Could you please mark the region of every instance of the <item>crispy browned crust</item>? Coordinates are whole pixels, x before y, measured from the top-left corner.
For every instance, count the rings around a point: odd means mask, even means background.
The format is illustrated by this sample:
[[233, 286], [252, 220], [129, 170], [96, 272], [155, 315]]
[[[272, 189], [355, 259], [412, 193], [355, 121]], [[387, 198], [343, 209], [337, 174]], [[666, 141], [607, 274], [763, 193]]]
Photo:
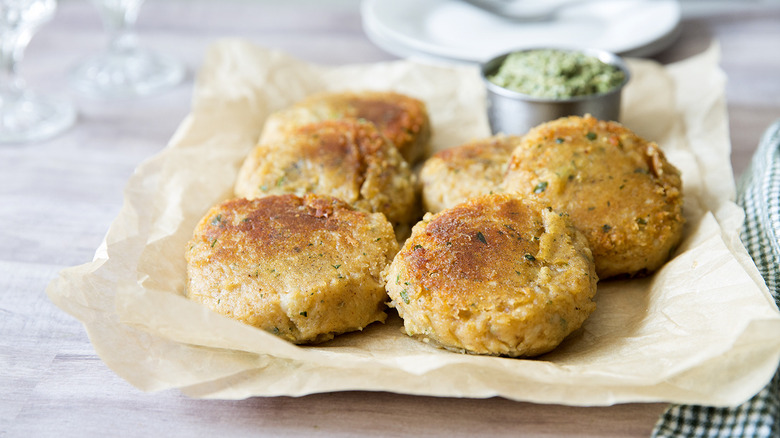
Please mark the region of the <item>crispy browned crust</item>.
[[304, 197], [291, 195], [269, 196], [253, 200], [233, 199], [213, 207], [198, 224], [186, 252], [188, 268], [187, 296], [206, 305], [216, 312], [262, 329], [296, 343], [319, 342], [332, 338], [335, 334], [361, 329], [372, 322], [385, 320], [384, 303], [386, 298], [382, 273], [398, 249], [392, 227], [381, 214], [358, 211], [336, 198], [309, 194]]
[[451, 207], [479, 195], [500, 191], [508, 162], [514, 149], [521, 142], [521, 137], [499, 135], [476, 140], [437, 152], [426, 161], [420, 172], [423, 205], [426, 210], [434, 213]]
[[295, 127], [285, 139], [270, 143], [260, 143], [248, 156], [239, 172], [234, 193], [239, 197], [254, 198], [275, 194], [291, 193], [296, 194], [315, 193], [338, 197], [353, 206], [367, 211], [384, 213], [393, 223], [404, 223], [413, 219], [416, 196], [414, 175], [406, 162], [384, 136], [379, 133], [373, 124], [354, 120], [329, 120]]
[[596, 261], [597, 271], [601, 278], [623, 275], [642, 275], [658, 269], [668, 258], [681, 239], [684, 220], [682, 213], [683, 203], [680, 172], [668, 162], [658, 146], [641, 138], [619, 123], [602, 121], [587, 116], [564, 118], [541, 125], [530, 131], [515, 151], [510, 161], [505, 182], [505, 190], [536, 199], [544, 204], [569, 214], [574, 225], [586, 235]]
[[196, 227], [195, 240], [212, 248], [209, 259], [216, 262], [235, 261], [239, 250], [243, 258], [260, 259], [274, 256], [281, 253], [297, 251], [310, 243], [321, 232], [335, 232], [346, 223], [366, 221], [366, 214], [357, 214], [344, 202], [335, 198], [321, 197], [310, 195], [303, 198], [291, 195], [282, 195], [249, 200], [241, 198], [233, 199], [211, 209]]
[[350, 93], [345, 96], [347, 108], [346, 113], [351, 117], [368, 120], [376, 125], [381, 133], [391, 140], [408, 162], [414, 163], [425, 155], [430, 135], [430, 125], [425, 104], [419, 100], [402, 94], [390, 92], [364, 92], [362, 93]]
[[406, 95], [394, 92], [370, 91], [361, 92], [333, 92], [316, 94], [296, 104], [290, 108], [278, 111], [271, 116], [260, 142], [273, 141], [283, 137], [296, 126], [317, 121], [332, 119], [344, 119], [363, 120], [373, 123], [382, 135], [388, 138], [406, 160], [412, 164], [426, 155], [431, 132], [430, 123], [426, 107], [422, 101]]
[[[540, 213], [517, 200], [503, 203], [476, 202], [455, 207], [429, 219], [423, 233], [418, 233], [411, 248], [403, 254], [414, 280], [424, 288], [440, 290], [440, 295], [452, 299], [460, 300], [470, 294], [475, 283], [495, 281], [503, 277], [520, 280], [515, 270], [530, 263], [523, 257], [527, 254], [536, 255], [539, 250], [539, 239], [544, 230]], [[518, 229], [524, 234], [517, 233]]]
[[549, 351], [580, 326], [595, 307], [591, 300], [595, 294], [597, 278], [591, 254], [584, 237], [569, 224], [566, 216], [543, 208], [534, 202], [509, 195], [483, 195], [434, 215], [429, 214], [417, 226], [391, 265], [387, 275], [388, 293], [403, 319], [407, 333], [433, 342], [446, 348], [473, 353], [515, 356], [533, 356]]

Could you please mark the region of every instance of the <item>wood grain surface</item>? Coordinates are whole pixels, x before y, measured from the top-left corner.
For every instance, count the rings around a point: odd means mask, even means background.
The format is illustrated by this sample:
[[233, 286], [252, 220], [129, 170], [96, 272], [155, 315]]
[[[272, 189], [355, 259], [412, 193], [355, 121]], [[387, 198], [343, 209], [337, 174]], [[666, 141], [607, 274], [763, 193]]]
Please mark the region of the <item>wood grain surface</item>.
[[[536, 436], [540, 437], [581, 436], [647, 437], [665, 404], [631, 404], [594, 408], [580, 408], [522, 403], [496, 398], [481, 400], [421, 397], [373, 392], [342, 392], [299, 397], [256, 398], [240, 401], [192, 400], [173, 390], [150, 394], [140, 392], [110, 371], [96, 354], [80, 323], [51, 304], [43, 291], [60, 269], [89, 262], [122, 203], [123, 187], [137, 165], [163, 148], [189, 109], [193, 76], [201, 63], [207, 46], [218, 37], [239, 36], [264, 46], [278, 48], [307, 61], [335, 65], [396, 59], [372, 44], [362, 31], [358, 0], [317, 1], [252, 1], [160, 0], [145, 3], [138, 23], [142, 44], [186, 62], [190, 75], [185, 83], [166, 93], [138, 100], [103, 101], [86, 98], [68, 90], [66, 73], [78, 62], [103, 48], [106, 42], [97, 13], [88, 1], [61, 0], [57, 16], [34, 37], [20, 70], [31, 86], [40, 91], [60, 94], [72, 99], [79, 109], [78, 125], [53, 140], [29, 145], [0, 146], [0, 412], [0, 436], [334, 436]], [[733, 150], [732, 162], [737, 176], [744, 170], [764, 129], [780, 115], [780, 5], [776, 2], [723, 1], [685, 2], [681, 39], [655, 58], [662, 62], [678, 61], [705, 50], [715, 38], [722, 48], [722, 66], [728, 77], [727, 94]]]

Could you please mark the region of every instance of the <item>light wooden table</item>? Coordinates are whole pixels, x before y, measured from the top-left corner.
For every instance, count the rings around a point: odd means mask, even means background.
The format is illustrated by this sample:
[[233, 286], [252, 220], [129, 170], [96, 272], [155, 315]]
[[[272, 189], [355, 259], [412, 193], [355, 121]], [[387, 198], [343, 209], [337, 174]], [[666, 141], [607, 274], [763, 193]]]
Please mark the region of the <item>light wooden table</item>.
[[[140, 100], [116, 102], [90, 100], [67, 91], [66, 72], [81, 59], [101, 49], [105, 41], [96, 11], [85, 1], [61, 1], [57, 17], [34, 38], [22, 67], [22, 73], [37, 90], [64, 93], [77, 103], [81, 116], [75, 128], [51, 141], [21, 146], [0, 147], [0, 422], [0, 436], [340, 436], [620, 436], [648, 436], [665, 404], [632, 404], [594, 408], [578, 408], [520, 403], [498, 398], [482, 400], [419, 397], [384, 393], [356, 392], [333, 393], [300, 397], [257, 398], [240, 401], [191, 400], [174, 391], [151, 394], [141, 393], [111, 372], [98, 358], [80, 324], [48, 302], [43, 290], [60, 269], [89, 261], [121, 205], [123, 186], [137, 165], [163, 148], [189, 108], [192, 79], [168, 93]], [[210, 42], [222, 36], [241, 36], [261, 45], [278, 48], [308, 61], [330, 64], [389, 60], [395, 58], [371, 44], [362, 31], [357, 0], [286, 2], [173, 0], [147, 2], [138, 21], [143, 43], [182, 59], [195, 73]], [[680, 41], [656, 58], [664, 62], [676, 61], [704, 50], [713, 38], [719, 39], [723, 54], [722, 66], [729, 78], [727, 89], [735, 174], [743, 171], [764, 129], [780, 115], [780, 6], [737, 1], [687, 7]]]

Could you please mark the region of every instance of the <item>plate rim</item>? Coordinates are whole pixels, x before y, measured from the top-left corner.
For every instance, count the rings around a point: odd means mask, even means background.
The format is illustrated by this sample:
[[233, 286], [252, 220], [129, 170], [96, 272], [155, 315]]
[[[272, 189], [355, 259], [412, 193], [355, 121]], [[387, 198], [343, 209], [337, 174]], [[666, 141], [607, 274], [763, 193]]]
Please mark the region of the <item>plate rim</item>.
[[[382, 4], [388, 4], [399, 5], [399, 0], [395, 0], [391, 2], [384, 0], [363, 0], [361, 4], [361, 16], [364, 30], [368, 37], [379, 46], [385, 50], [401, 57], [414, 57], [409, 54], [419, 54], [424, 59], [431, 59], [471, 63], [482, 62], [498, 54], [502, 50], [486, 50], [484, 56], [476, 56], [451, 46], [444, 46], [425, 40], [420, 40], [389, 26], [377, 15], [377, 8]], [[681, 31], [682, 12], [679, 0], [637, 0], [642, 3], [651, 4], [655, 7], [669, 7], [671, 12], [667, 27], [660, 28], [654, 38], [647, 39], [640, 44], [629, 45], [617, 50], [607, 47], [592, 47], [598, 49], [610, 51], [622, 56], [630, 56], [643, 57], [650, 56], [663, 50], [676, 40]], [[451, 3], [456, 0], [430, 0], [420, 3], [409, 0], [400, 0], [412, 3], [423, 11], [432, 11], [437, 7]], [[529, 48], [533, 46], [539, 47], [540, 43], [524, 46], [519, 44], [517, 48]], [[382, 40], [379, 44], [375, 41], [376, 37]], [[562, 44], [555, 44], [556, 48]], [[423, 12], [419, 16], [424, 16]]]

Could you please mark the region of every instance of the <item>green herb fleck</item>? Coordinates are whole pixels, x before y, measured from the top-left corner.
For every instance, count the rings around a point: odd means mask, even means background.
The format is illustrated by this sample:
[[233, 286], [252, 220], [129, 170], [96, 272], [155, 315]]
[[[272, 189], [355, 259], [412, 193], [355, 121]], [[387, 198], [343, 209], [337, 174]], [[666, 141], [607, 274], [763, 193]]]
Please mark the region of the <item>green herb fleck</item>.
[[409, 304], [410, 302], [406, 289], [403, 289], [400, 293], [400, 295], [402, 299], [405, 304]]
[[525, 254], [525, 259], [529, 261], [535, 261], [536, 259], [533, 255], [529, 254]]
[[558, 144], [560, 144], [564, 142], [565, 140], [563, 138], [557, 137], [559, 138], [556, 138], [555, 142]]
[[222, 218], [221, 214], [219, 214], [213, 218], [211, 222], [211, 225], [217, 225], [221, 223]]
[[307, 311], [303, 311], [298, 314], [304, 317], [307, 317], [308, 316]]
[[423, 249], [422, 245], [417, 244], [417, 245], [414, 246], [413, 249]]
[[342, 265], [340, 264], [338, 264], [336, 265], [332, 265], [334, 269], [340, 269], [338, 268]]
[[535, 187], [533, 191], [535, 193], [541, 193], [545, 191], [548, 185], [548, 182], [544, 181], [540, 181]]
[[212, 249], [214, 247], [218, 239], [216, 238], [212, 240], [211, 245]]
[[604, 232], [608, 232], [613, 228], [610, 225], [606, 224], [605, 223], [602, 227], [602, 229]]
[[647, 220], [641, 217], [637, 217], [639, 218], [636, 218], [636, 222], [640, 225], [645, 225], [647, 224]]
[[597, 137], [597, 135], [593, 132], [588, 132], [586, 135], [587, 139], [592, 141], [596, 139]]
[[259, 187], [261, 191], [266, 192], [268, 191], [268, 186], [265, 184], [264, 184]]
[[487, 241], [485, 237], [482, 232], [477, 232], [477, 237], [482, 243], [487, 245]]

